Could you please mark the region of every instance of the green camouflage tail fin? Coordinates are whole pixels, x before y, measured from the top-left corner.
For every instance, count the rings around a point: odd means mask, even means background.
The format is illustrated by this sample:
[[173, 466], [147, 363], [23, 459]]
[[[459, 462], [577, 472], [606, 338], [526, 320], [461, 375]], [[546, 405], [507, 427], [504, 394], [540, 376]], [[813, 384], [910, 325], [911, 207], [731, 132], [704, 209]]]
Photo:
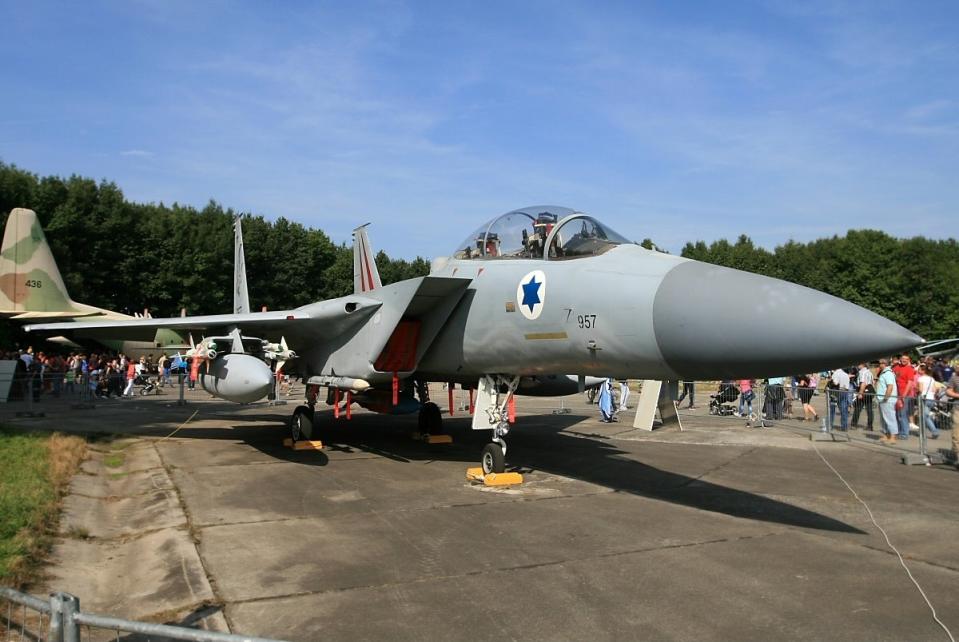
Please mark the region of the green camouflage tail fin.
[[12, 210], [7, 220], [0, 253], [0, 315], [14, 315], [21, 318], [60, 317], [84, 317], [111, 313], [105, 310], [77, 303], [70, 298], [43, 231], [35, 212], [29, 209], [17, 208]]

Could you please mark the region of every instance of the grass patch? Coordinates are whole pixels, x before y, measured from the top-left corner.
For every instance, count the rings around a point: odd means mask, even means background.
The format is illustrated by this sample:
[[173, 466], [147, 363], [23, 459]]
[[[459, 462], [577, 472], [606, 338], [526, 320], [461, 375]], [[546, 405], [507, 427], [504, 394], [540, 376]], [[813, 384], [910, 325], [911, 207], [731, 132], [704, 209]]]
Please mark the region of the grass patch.
[[22, 586], [29, 578], [29, 574], [48, 549], [50, 540], [58, 521], [60, 498], [85, 455], [86, 444], [82, 438], [54, 433], [22, 433], [0, 426], [0, 585]]
[[113, 468], [119, 468], [124, 464], [125, 458], [124, 454], [121, 452], [117, 453], [111, 454], [103, 458], [103, 463], [106, 467]]

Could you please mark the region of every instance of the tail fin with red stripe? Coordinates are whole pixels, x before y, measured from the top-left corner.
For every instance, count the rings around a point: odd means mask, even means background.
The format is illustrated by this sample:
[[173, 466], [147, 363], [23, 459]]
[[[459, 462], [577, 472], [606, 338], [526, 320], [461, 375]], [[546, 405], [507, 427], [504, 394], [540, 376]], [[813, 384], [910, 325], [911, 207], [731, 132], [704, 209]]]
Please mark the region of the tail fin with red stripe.
[[380, 278], [366, 231], [368, 223], [357, 228], [353, 232], [354, 242], [353, 246], [354, 254], [354, 293], [360, 293], [367, 292], [383, 287]]

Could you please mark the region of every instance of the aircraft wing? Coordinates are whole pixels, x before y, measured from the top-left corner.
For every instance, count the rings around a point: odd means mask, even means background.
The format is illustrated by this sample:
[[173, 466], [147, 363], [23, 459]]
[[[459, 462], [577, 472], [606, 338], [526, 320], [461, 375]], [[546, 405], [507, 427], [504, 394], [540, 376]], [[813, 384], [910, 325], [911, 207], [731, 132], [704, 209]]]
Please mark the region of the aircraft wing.
[[381, 306], [383, 302], [367, 297], [353, 295], [319, 302], [291, 310], [248, 313], [176, 317], [170, 318], [149, 318], [109, 321], [84, 321], [25, 325], [26, 332], [58, 333], [63, 335], [95, 339], [152, 341], [158, 329], [168, 329], [205, 335], [227, 332], [236, 326], [246, 333], [260, 333], [287, 337], [292, 346], [297, 338], [305, 339], [319, 335], [329, 336], [338, 334], [368, 318], [370, 314]]

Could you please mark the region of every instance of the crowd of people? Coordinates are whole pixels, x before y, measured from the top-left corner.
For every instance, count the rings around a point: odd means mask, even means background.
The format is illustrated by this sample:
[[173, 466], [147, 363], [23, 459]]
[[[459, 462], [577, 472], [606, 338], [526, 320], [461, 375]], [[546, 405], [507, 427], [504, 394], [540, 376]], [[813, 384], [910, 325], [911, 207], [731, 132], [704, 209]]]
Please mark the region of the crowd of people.
[[[860, 420], [865, 414], [867, 430], [874, 430], [875, 408], [879, 407], [879, 419], [884, 441], [908, 440], [911, 426], [921, 421], [931, 439], [939, 437], [939, 423], [935, 419], [944, 405], [959, 410], [959, 377], [954, 366], [945, 360], [928, 357], [913, 365], [910, 355], [899, 355], [894, 358], [826, 372], [765, 379], [765, 396], [762, 411], [765, 418], [780, 419], [792, 415], [793, 402], [798, 402], [802, 410], [800, 421], [821, 421], [812, 399], [823, 387], [827, 397], [828, 429], [846, 430], [859, 427]], [[744, 379], [736, 381], [727, 380], [720, 383], [720, 390], [729, 391], [712, 397], [723, 397], [722, 402], [738, 401], [738, 409], [730, 414], [746, 417], [753, 415], [756, 380]], [[694, 388], [693, 382], [684, 382], [684, 393], [676, 402], [680, 404], [686, 392]]]
[[[813, 402], [814, 395], [825, 393], [827, 414], [822, 429], [846, 431], [860, 427], [861, 420], [865, 418], [865, 431], [881, 431], [880, 443], [888, 444], [908, 440], [913, 429], [921, 427], [928, 438], [937, 440], [943, 427], [952, 426], [952, 451], [959, 452], [959, 367], [943, 358], [925, 357], [915, 365], [908, 354], [827, 372], [797, 375], [790, 377], [772, 377], [762, 381], [750, 379], [720, 381], [716, 394], [711, 395], [710, 413], [755, 419], [759, 416], [773, 420], [794, 417], [801, 421], [822, 421]], [[615, 415], [623, 408], [616, 403], [612, 380], [605, 380], [599, 391], [601, 421], [615, 421]], [[688, 399], [687, 408], [695, 408], [696, 381], [684, 381], [675, 405], [679, 408]], [[754, 408], [759, 388], [763, 389], [762, 408]]]
[[[26, 399], [28, 395], [37, 402], [44, 393], [53, 396], [86, 394], [101, 399], [131, 397], [145, 386], [161, 388], [174, 385], [174, 375], [189, 372], [189, 362], [178, 355], [171, 358], [162, 354], [156, 362], [149, 356], [133, 359], [122, 353], [103, 352], [99, 353], [71, 353], [67, 355], [40, 352], [34, 353], [31, 347], [20, 351], [0, 353], [0, 359], [15, 361], [15, 369], [9, 395], [10, 400]], [[195, 384], [195, 377], [187, 376], [187, 383], [192, 388]]]

